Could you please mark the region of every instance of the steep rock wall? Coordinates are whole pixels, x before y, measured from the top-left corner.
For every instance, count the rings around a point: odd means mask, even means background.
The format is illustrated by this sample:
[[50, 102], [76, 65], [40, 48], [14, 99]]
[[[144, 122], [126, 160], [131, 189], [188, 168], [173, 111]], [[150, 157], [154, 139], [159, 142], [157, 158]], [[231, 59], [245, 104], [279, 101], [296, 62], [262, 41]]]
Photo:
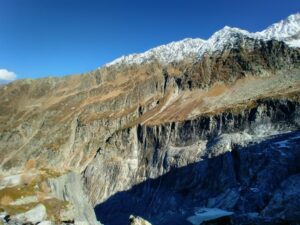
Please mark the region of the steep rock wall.
[[215, 115], [209, 115], [200, 117], [190, 121], [168, 123], [155, 126], [143, 125], [138, 125], [132, 128], [128, 128], [118, 131], [106, 140], [105, 144], [99, 150], [95, 158], [86, 169], [83, 174], [85, 178], [86, 185], [93, 203], [101, 203], [116, 192], [126, 190], [132, 186], [150, 178], [156, 178], [170, 171], [171, 169], [186, 166], [189, 164], [197, 162], [208, 157], [216, 157], [219, 155], [231, 150], [235, 144], [243, 145], [250, 141], [269, 136], [278, 132], [282, 132], [291, 130], [295, 130], [299, 128], [299, 103], [286, 100], [265, 99], [259, 101], [251, 108], [247, 108], [238, 112], [234, 110]]

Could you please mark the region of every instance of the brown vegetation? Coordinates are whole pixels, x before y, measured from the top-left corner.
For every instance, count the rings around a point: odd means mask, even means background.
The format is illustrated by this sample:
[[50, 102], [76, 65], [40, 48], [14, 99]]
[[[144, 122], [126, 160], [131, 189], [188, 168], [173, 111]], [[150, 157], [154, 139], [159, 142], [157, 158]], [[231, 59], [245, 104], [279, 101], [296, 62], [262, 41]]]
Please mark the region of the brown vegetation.
[[12, 201], [13, 203], [13, 200], [10, 196], [6, 195], [4, 195], [0, 200], [0, 205], [9, 205]]

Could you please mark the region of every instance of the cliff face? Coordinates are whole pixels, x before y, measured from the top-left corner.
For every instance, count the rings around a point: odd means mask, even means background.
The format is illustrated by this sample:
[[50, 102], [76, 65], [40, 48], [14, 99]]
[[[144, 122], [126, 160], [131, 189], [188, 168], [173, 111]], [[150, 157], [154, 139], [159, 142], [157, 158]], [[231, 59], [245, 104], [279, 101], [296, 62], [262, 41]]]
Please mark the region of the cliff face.
[[[280, 224], [284, 222], [290, 224], [297, 224], [299, 217], [298, 211], [299, 207], [298, 195], [299, 191], [299, 168], [298, 161], [300, 156], [299, 147], [299, 132], [280, 135], [275, 135], [264, 140], [256, 142], [252, 140], [246, 143], [241, 141], [243, 134], [222, 135], [208, 144], [213, 148], [209, 151], [213, 156], [204, 156], [199, 161], [180, 167], [173, 168], [165, 174], [155, 179], [149, 179], [134, 186], [128, 190], [117, 193], [101, 204], [96, 207], [96, 213], [104, 224], [126, 224], [126, 219], [131, 213], [142, 217], [155, 224], [195, 224], [203, 218], [206, 211], [220, 209], [225, 210], [229, 215], [233, 213], [232, 222], [227, 224]], [[232, 148], [216, 155], [214, 149], [217, 146]]]
[[297, 103], [286, 100], [267, 99], [256, 102], [257, 105], [251, 108], [241, 109], [237, 112], [229, 111], [214, 115], [201, 116], [194, 119], [181, 122], [174, 122], [157, 125], [139, 125], [119, 131], [107, 139], [105, 146], [98, 153], [94, 159], [84, 172], [86, 179], [86, 184], [91, 192], [92, 199], [99, 199], [104, 200], [112, 194], [130, 188], [133, 184], [137, 184], [150, 178], [156, 178], [164, 174], [174, 168], [182, 167], [200, 161], [204, 158], [217, 156], [231, 150], [235, 144], [247, 145], [248, 142], [257, 141], [277, 133], [298, 129], [299, 125], [299, 103]]
[[[291, 203], [287, 200], [299, 197], [297, 189], [289, 189], [289, 184], [298, 187], [300, 170], [296, 163], [299, 158], [298, 137], [300, 105], [300, 50], [280, 41], [256, 39], [237, 33], [230, 36], [234, 40], [219, 50], [205, 53], [201, 58], [194, 54], [177, 61], [166, 64], [156, 60], [135, 64], [113, 64], [82, 75], [34, 80], [22, 80], [0, 87], [0, 160], [3, 177], [23, 171], [29, 160], [35, 161], [35, 170], [60, 171], [56, 182], [50, 179], [47, 183], [53, 197], [73, 203], [75, 212], [91, 224], [95, 223], [88, 201], [95, 206], [98, 219], [105, 224], [126, 224], [130, 214], [140, 215], [154, 224], [192, 224], [190, 217], [201, 217], [197, 210], [202, 207], [223, 209], [234, 213], [233, 223], [240, 224], [244, 221], [266, 222], [268, 217], [274, 224], [278, 219], [294, 221], [299, 217], [299, 203], [296, 199]], [[87, 193], [88, 200], [74, 198], [75, 193]], [[81, 174], [81, 179], [77, 176], [70, 175], [70, 170]]]
[[[87, 168], [84, 174], [87, 179], [87, 185], [92, 192], [92, 198], [106, 200], [110, 193], [117, 193], [103, 203], [96, 207], [96, 212], [103, 223], [112, 224], [124, 224], [125, 219], [132, 213], [142, 216], [155, 224], [184, 224], [183, 220], [188, 217], [200, 206], [217, 207], [242, 213], [247, 212], [260, 212], [268, 203], [273, 191], [289, 176], [299, 172], [299, 168], [296, 164], [299, 157], [297, 137], [294, 143], [283, 146], [279, 143], [286, 138], [275, 138], [277, 133], [299, 129], [299, 103], [283, 100], [267, 99], [257, 101], [256, 106], [235, 112], [229, 111], [214, 115], [202, 116], [192, 120], [154, 125], [139, 125], [135, 128], [119, 131], [108, 140], [105, 151], [100, 150], [99, 154]], [[272, 177], [273, 172], [279, 176], [278, 180]], [[282, 158], [281, 154], [289, 154], [288, 158]], [[271, 190], [265, 190], [268, 185], [273, 186]], [[256, 192], [255, 186], [263, 186]], [[132, 183], [138, 184], [132, 189]], [[267, 196], [261, 196], [261, 190]], [[296, 218], [296, 210], [292, 216]], [[249, 198], [245, 204], [245, 197]], [[260, 176], [258, 182], [256, 176]], [[270, 177], [269, 181], [266, 173]], [[251, 202], [254, 198], [256, 202]], [[125, 190], [129, 191], [119, 193]]]
[[62, 78], [49, 78], [38, 80], [25, 80], [17, 81], [1, 88], [1, 157], [2, 170], [10, 170], [15, 167], [22, 167], [28, 159], [34, 158], [42, 165], [65, 167], [82, 171], [94, 157], [97, 151], [114, 132], [124, 128], [146, 123], [151, 124], [185, 120], [209, 113], [214, 114], [228, 107], [251, 104], [251, 100], [257, 99], [262, 96], [285, 95], [297, 91], [298, 85], [299, 50], [290, 48], [283, 43], [272, 41], [265, 43], [253, 39], [250, 46], [259, 46], [245, 50], [240, 47], [245, 44], [238, 42], [236, 49], [225, 50], [212, 56], [205, 57], [198, 61], [185, 61], [163, 66], [157, 62], [143, 65], [120, 66], [103, 68], [81, 76], [73, 76]]

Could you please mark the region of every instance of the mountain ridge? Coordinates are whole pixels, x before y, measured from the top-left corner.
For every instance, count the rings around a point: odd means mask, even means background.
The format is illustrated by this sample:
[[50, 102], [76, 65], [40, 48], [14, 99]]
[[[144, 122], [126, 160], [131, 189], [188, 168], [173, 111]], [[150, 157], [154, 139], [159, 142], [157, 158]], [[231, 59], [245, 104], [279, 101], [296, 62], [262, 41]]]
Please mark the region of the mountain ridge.
[[126, 64], [139, 64], [156, 59], [162, 63], [165, 64], [181, 60], [192, 55], [199, 57], [202, 57], [204, 53], [208, 52], [221, 51], [225, 46], [227, 44], [232, 42], [231, 38], [236, 34], [240, 34], [253, 39], [271, 40], [272, 39], [285, 42], [293, 47], [300, 47], [299, 36], [296, 40], [287, 40], [295, 35], [300, 35], [300, 13], [296, 13], [289, 16], [284, 20], [282, 20], [269, 26], [263, 31], [251, 33], [245, 30], [237, 28], [226, 26], [220, 30], [215, 32], [210, 38], [206, 40], [199, 38], [186, 38], [182, 40], [173, 42], [153, 48], [143, 53], [136, 53], [118, 58], [104, 65], [104, 67]]

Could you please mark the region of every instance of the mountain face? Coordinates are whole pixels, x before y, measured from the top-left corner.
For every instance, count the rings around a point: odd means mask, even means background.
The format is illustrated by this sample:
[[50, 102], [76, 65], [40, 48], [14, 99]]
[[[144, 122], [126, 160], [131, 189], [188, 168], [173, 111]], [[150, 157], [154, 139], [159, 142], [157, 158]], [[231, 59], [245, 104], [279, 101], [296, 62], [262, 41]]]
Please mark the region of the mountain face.
[[0, 87], [0, 176], [0, 223], [9, 224], [40, 223], [53, 224], [97, 224], [96, 218], [105, 225], [126, 225], [130, 216], [132, 224], [181, 224], [299, 224], [300, 212], [300, 148], [300, 14], [294, 14], [261, 32], [251, 33], [235, 28], [225, 27], [207, 40], [197, 39], [187, 39], [154, 48], [144, 53], [125, 56], [88, 73], [60, 78], [48, 78], [36, 80], [19, 80]]

